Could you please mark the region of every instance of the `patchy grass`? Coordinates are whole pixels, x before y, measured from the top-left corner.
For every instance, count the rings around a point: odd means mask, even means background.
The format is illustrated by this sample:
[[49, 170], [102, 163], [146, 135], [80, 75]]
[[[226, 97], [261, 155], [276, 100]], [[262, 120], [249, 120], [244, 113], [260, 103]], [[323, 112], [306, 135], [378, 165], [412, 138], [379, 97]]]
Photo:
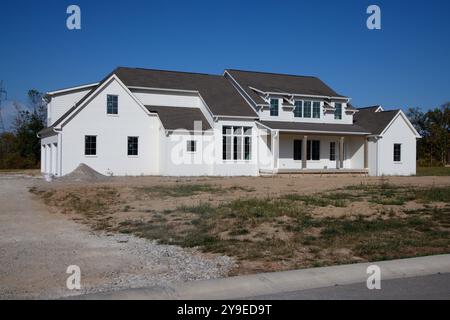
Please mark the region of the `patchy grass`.
[[417, 167], [416, 174], [418, 176], [450, 176], [450, 167]]
[[178, 184], [170, 186], [165, 186], [163, 185], [151, 187], [143, 187], [135, 188], [139, 191], [146, 193], [155, 194], [162, 197], [185, 197], [190, 196], [201, 193], [216, 193], [222, 191], [222, 188], [220, 187], [207, 184]]
[[450, 187], [432, 187], [432, 188], [416, 190], [415, 195], [416, 199], [426, 202], [450, 202]]
[[[277, 199], [240, 199], [215, 207], [202, 203], [189, 207], [180, 207], [178, 211], [196, 214], [189, 227], [180, 232], [176, 225], [147, 222], [140, 222], [138, 226], [117, 227], [118, 232], [130, 232], [143, 237], [164, 243], [190, 247], [200, 247], [203, 251], [224, 254], [236, 257], [242, 263], [236, 273], [256, 272], [262, 270], [277, 270], [363, 261], [371, 261], [450, 252], [450, 208], [426, 208], [419, 210], [408, 211], [406, 217], [401, 218], [393, 214], [383, 217], [370, 218], [361, 216], [351, 216], [342, 218], [316, 217], [311, 214], [311, 207], [322, 205], [333, 205], [334, 196], [323, 195], [324, 202], [311, 201], [312, 196], [305, 197], [291, 194]], [[387, 192], [385, 197], [398, 197], [400, 194]], [[417, 191], [417, 195], [427, 198], [426, 193]], [[439, 196], [439, 202], [447, 198]], [[355, 194], [348, 197], [358, 198]], [[382, 186], [386, 191], [388, 186]]]
[[[98, 186], [60, 193], [58, 189], [47, 190], [29, 189], [47, 203], [62, 210], [78, 213], [96, 230], [127, 233], [166, 244], [178, 245], [184, 247], [197, 247], [204, 252], [224, 254], [235, 257], [240, 263], [234, 273], [239, 274], [300, 268], [408, 257], [450, 252], [450, 188], [433, 186], [427, 188], [392, 185], [383, 180], [374, 184], [358, 184], [330, 191], [306, 195], [291, 192], [280, 196], [268, 197], [266, 193], [228, 193], [226, 198], [215, 201], [219, 191], [240, 191], [253, 190], [238, 186], [227, 189], [207, 184], [182, 184], [142, 188], [130, 187], [131, 195], [123, 196], [123, 189]], [[164, 203], [171, 204], [170, 208], [152, 206], [154, 199], [143, 195], [150, 194], [164, 198]], [[331, 215], [327, 213], [333, 210], [344, 215]]]
[[293, 201], [302, 201], [305, 205], [310, 206], [314, 206], [325, 207], [329, 206], [340, 207], [346, 207], [349, 199], [354, 198], [350, 194], [342, 193], [334, 193], [330, 194], [323, 194], [317, 195], [319, 194], [309, 196], [296, 194], [288, 194], [282, 197], [285, 199]]

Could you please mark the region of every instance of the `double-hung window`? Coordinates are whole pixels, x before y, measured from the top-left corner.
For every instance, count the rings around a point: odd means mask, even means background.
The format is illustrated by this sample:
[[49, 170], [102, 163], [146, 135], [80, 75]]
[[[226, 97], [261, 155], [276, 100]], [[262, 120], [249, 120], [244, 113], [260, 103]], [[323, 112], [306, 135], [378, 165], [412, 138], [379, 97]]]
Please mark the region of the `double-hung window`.
[[116, 95], [107, 95], [107, 114], [110, 115], [117, 115], [118, 113], [118, 96]]
[[270, 99], [270, 116], [278, 116], [279, 114], [279, 99]]
[[393, 158], [394, 162], [400, 162], [401, 160], [401, 144], [394, 144], [393, 154]]
[[334, 117], [335, 119], [340, 120], [342, 119], [342, 104], [340, 103], [335, 103], [335, 108]]
[[313, 118], [320, 118], [320, 102], [316, 101], [314, 102], [313, 103]]
[[129, 136], [128, 139], [128, 150], [127, 152], [128, 156], [137, 156], [138, 154], [138, 137], [134, 136]]
[[303, 114], [304, 118], [311, 118], [311, 103], [312, 105], [311, 101], [304, 101], [303, 104], [304, 108], [303, 109]]
[[86, 135], [85, 138], [85, 155], [87, 155], [91, 156], [96, 155], [96, 138], [98, 137], [91, 135]]
[[187, 143], [187, 152], [192, 152], [190, 153], [196, 152], [196, 141], [194, 140], [188, 140]]
[[295, 103], [294, 113], [294, 117], [303, 117], [303, 101], [301, 100], [296, 100]]
[[222, 160], [251, 160], [252, 136], [252, 127], [230, 126], [223, 126], [222, 139]]

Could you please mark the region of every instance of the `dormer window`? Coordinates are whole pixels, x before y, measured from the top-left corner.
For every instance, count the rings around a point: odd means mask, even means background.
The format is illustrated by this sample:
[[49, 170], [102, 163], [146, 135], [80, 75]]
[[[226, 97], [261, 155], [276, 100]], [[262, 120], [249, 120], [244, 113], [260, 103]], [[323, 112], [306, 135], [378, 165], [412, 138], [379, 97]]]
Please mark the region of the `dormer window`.
[[335, 107], [334, 116], [335, 119], [340, 120], [342, 119], [342, 104], [340, 103], [335, 103]]
[[270, 99], [270, 116], [278, 116], [279, 114], [279, 99]]
[[295, 100], [294, 117], [297, 117], [301, 118], [303, 115], [303, 101], [299, 100], [297, 100], [296, 102]]
[[304, 101], [303, 106], [304, 104], [304, 118], [311, 118], [311, 105], [312, 105], [311, 101]]
[[313, 118], [320, 118], [320, 102], [316, 102], [318, 101], [314, 102], [313, 103]]

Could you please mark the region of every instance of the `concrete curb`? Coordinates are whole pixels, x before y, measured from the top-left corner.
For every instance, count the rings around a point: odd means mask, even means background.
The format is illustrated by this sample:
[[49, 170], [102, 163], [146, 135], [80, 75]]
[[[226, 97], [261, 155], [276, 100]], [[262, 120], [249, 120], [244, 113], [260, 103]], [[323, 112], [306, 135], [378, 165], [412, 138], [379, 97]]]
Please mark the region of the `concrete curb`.
[[162, 299], [166, 300], [179, 299], [193, 300], [202, 299], [235, 299], [302, 290], [358, 283], [365, 283], [368, 277], [367, 266], [376, 265], [380, 267], [382, 280], [422, 276], [443, 273], [450, 273], [450, 254], [431, 256], [369, 263], [365, 263], [327, 267], [278, 272], [216, 279], [177, 283], [163, 287], [154, 287], [135, 289], [130, 289], [112, 292], [86, 295], [73, 297], [68, 299], [91, 299], [95, 300], [112, 299], [142, 299], [155, 300]]

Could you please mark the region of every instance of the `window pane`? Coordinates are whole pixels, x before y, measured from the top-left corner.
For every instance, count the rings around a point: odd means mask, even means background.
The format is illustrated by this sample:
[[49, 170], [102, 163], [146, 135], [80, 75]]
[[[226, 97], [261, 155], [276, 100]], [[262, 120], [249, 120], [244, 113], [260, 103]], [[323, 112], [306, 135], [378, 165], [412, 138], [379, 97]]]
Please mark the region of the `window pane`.
[[307, 160], [311, 160], [311, 140], [307, 140]]
[[273, 116], [278, 116], [279, 99], [271, 99], [270, 102], [270, 115]]
[[245, 137], [244, 146], [244, 160], [251, 160], [251, 137]]
[[244, 135], [249, 136], [251, 136], [252, 132], [252, 128], [250, 127], [245, 127], [244, 130]]
[[304, 101], [304, 117], [307, 118], [311, 118], [311, 101]]
[[233, 159], [236, 160], [241, 160], [242, 158], [242, 137], [235, 136], [234, 138], [233, 145]]
[[302, 114], [303, 101], [299, 100], [301, 101], [295, 101], [294, 116], [295, 117], [300, 117], [304, 116]]
[[320, 118], [320, 102], [314, 102], [313, 105], [313, 118]]
[[241, 135], [242, 133], [242, 127], [233, 127], [234, 131], [234, 135]]
[[335, 103], [335, 109], [334, 118], [337, 119], [342, 119], [342, 104], [340, 103]]
[[401, 161], [401, 144], [394, 144], [394, 161], [398, 162]]
[[223, 126], [223, 134], [230, 134], [232, 133], [232, 129], [231, 126]]
[[85, 136], [85, 155], [96, 155], [96, 136]]
[[107, 114], [118, 114], [118, 96], [112, 95], [107, 95]]
[[302, 140], [294, 140], [294, 160], [302, 160]]
[[231, 160], [232, 152], [232, 143], [231, 145], [232, 139], [230, 136], [224, 136], [223, 139], [223, 159], [226, 160]]
[[192, 140], [188, 140], [187, 143], [187, 152], [195, 152], [196, 148], [196, 141]]
[[312, 143], [312, 160], [320, 160], [320, 141], [318, 140], [313, 140]]
[[335, 149], [336, 143], [334, 142], [330, 142], [330, 156], [329, 160], [331, 161], [335, 161], [336, 159], [336, 147]]
[[137, 156], [138, 154], [138, 137], [128, 137], [128, 155]]

